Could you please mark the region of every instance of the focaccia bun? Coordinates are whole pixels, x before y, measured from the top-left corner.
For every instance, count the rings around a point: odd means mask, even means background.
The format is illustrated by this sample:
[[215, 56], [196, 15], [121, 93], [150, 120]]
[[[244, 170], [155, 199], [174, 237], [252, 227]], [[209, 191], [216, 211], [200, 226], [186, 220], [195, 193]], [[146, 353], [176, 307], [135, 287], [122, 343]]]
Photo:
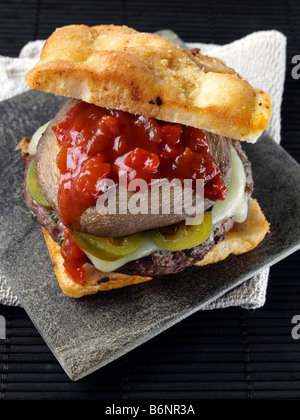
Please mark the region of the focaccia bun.
[[[101, 291], [106, 291], [144, 282], [152, 280], [151, 277], [132, 276], [114, 272], [108, 273], [103, 273], [90, 264], [85, 264], [86, 273], [85, 282], [81, 284], [74, 282], [65, 269], [63, 264], [64, 262], [59, 244], [53, 241], [46, 229], [42, 227], [43, 232], [59, 285], [64, 294], [69, 297], [75, 298], [79, 298], [83, 296], [97, 293]], [[208, 252], [202, 261], [195, 264], [203, 266], [223, 260], [230, 254], [241, 254], [249, 251], [255, 248], [264, 238], [269, 231], [269, 225], [258, 203], [255, 199], [251, 199], [249, 206], [248, 216], [245, 222], [238, 224], [237, 222], [232, 229], [225, 234], [225, 239]]]
[[221, 60], [204, 56], [197, 51], [183, 49], [159, 35], [139, 32], [125, 26], [104, 25], [89, 27], [85, 25], [71, 25], [57, 29], [46, 42], [39, 61], [26, 75], [26, 83], [31, 88], [85, 101], [99, 106], [126, 111], [136, 115], [142, 115], [156, 118], [163, 121], [181, 123], [234, 139], [255, 142], [268, 125], [272, 111], [270, 95], [261, 90], [253, 87], [232, 69], [228, 68]]

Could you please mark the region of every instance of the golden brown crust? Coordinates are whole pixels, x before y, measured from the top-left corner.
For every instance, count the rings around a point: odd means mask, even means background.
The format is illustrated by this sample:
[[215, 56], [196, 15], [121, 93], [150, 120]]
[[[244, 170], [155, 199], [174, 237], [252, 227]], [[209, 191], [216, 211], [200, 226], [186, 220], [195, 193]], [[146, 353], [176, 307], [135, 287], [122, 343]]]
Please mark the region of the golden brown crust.
[[[50, 237], [45, 228], [42, 228], [46, 242], [54, 267], [58, 282], [64, 294], [69, 297], [78, 298], [83, 296], [97, 293], [101, 291], [106, 291], [123, 287], [151, 280], [151, 277], [131, 276], [118, 273], [104, 273], [96, 269], [90, 264], [85, 264], [86, 272], [86, 278], [84, 284], [75, 283], [65, 270], [60, 250], [60, 246]], [[234, 225], [233, 229], [225, 234], [225, 239], [214, 247], [200, 262], [194, 265], [202, 266], [220, 261], [226, 258], [230, 253], [235, 254], [239, 254], [247, 252], [255, 248], [264, 238], [269, 231], [269, 224], [265, 218], [256, 200], [251, 199], [249, 208], [248, 219], [243, 223]]]
[[171, 122], [176, 122], [200, 128], [224, 136], [254, 143], [267, 126], [272, 112], [269, 94], [254, 88], [220, 60], [204, 56], [199, 53], [192, 53], [155, 34], [141, 33], [124, 26], [103, 25], [91, 27], [84, 25], [71, 25], [57, 29], [47, 41], [42, 51], [40, 61], [26, 74], [26, 82], [31, 88], [86, 101], [103, 107], [123, 110], [135, 114], [144, 115]]

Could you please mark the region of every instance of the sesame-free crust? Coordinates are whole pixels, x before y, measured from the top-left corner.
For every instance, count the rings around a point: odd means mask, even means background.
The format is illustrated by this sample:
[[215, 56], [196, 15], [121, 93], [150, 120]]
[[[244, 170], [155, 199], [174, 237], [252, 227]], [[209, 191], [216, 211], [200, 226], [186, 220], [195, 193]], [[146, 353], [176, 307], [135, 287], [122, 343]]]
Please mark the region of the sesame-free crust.
[[268, 125], [272, 111], [270, 96], [260, 89], [255, 88], [221, 60], [203, 55], [199, 52], [183, 49], [159, 35], [139, 32], [126, 26], [104, 25], [90, 27], [85, 25], [71, 25], [56, 29], [46, 42], [38, 63], [26, 74], [26, 83], [31, 88], [86, 101], [103, 107], [123, 110], [133, 114], [154, 117], [163, 121], [181, 123], [234, 139], [255, 142]]

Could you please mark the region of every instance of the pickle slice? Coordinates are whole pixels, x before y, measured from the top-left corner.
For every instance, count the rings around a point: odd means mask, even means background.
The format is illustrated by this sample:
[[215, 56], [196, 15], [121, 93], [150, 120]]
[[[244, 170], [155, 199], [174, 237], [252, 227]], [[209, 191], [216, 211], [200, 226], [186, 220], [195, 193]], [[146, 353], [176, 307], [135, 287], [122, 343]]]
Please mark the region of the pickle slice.
[[160, 248], [169, 251], [177, 251], [194, 247], [202, 243], [207, 240], [211, 232], [212, 226], [211, 212], [205, 212], [202, 223], [198, 225], [186, 225], [184, 221], [173, 225], [161, 228], [150, 230], [149, 234], [154, 243]]
[[74, 232], [74, 236], [79, 246], [83, 251], [85, 250], [93, 256], [103, 260], [110, 261], [114, 261], [123, 257], [136, 250], [140, 244], [144, 235], [141, 233], [120, 237], [103, 237], [95, 236], [90, 234], [79, 232]]
[[41, 188], [40, 187], [36, 171], [36, 164], [35, 159], [33, 159], [30, 164], [27, 173], [26, 181], [27, 187], [31, 195], [36, 202], [43, 207], [50, 209], [52, 208], [48, 202]]

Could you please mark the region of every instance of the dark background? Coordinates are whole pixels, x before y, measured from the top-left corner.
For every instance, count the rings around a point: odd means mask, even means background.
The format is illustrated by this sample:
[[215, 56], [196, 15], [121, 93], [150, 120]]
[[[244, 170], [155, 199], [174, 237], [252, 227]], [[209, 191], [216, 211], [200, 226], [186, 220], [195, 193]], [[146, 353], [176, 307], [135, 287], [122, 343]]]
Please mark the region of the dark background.
[[[296, 252], [272, 268], [264, 307], [253, 311], [234, 308], [198, 312], [120, 359], [77, 382], [70, 381], [42, 339], [23, 309], [0, 305], [0, 314], [6, 317], [7, 325], [7, 339], [0, 341], [0, 400], [49, 399], [148, 400], [169, 399], [176, 401], [183, 399], [300, 399], [300, 340], [294, 340], [291, 335], [293, 315], [300, 315], [300, 252]], [[0, 0], [0, 55], [17, 56], [23, 45], [32, 40], [47, 38], [56, 27], [74, 23], [94, 24], [125, 24], [141, 31], [153, 31], [169, 28], [176, 32], [184, 41], [225, 44], [255, 31], [276, 29], [287, 35], [287, 54], [286, 79], [282, 110], [282, 146], [300, 163], [300, 80], [291, 78], [292, 56], [300, 54], [300, 0], [224, 1], [219, 0], [167, 1], [155, 0], [125, 1], [98, 1]]]

